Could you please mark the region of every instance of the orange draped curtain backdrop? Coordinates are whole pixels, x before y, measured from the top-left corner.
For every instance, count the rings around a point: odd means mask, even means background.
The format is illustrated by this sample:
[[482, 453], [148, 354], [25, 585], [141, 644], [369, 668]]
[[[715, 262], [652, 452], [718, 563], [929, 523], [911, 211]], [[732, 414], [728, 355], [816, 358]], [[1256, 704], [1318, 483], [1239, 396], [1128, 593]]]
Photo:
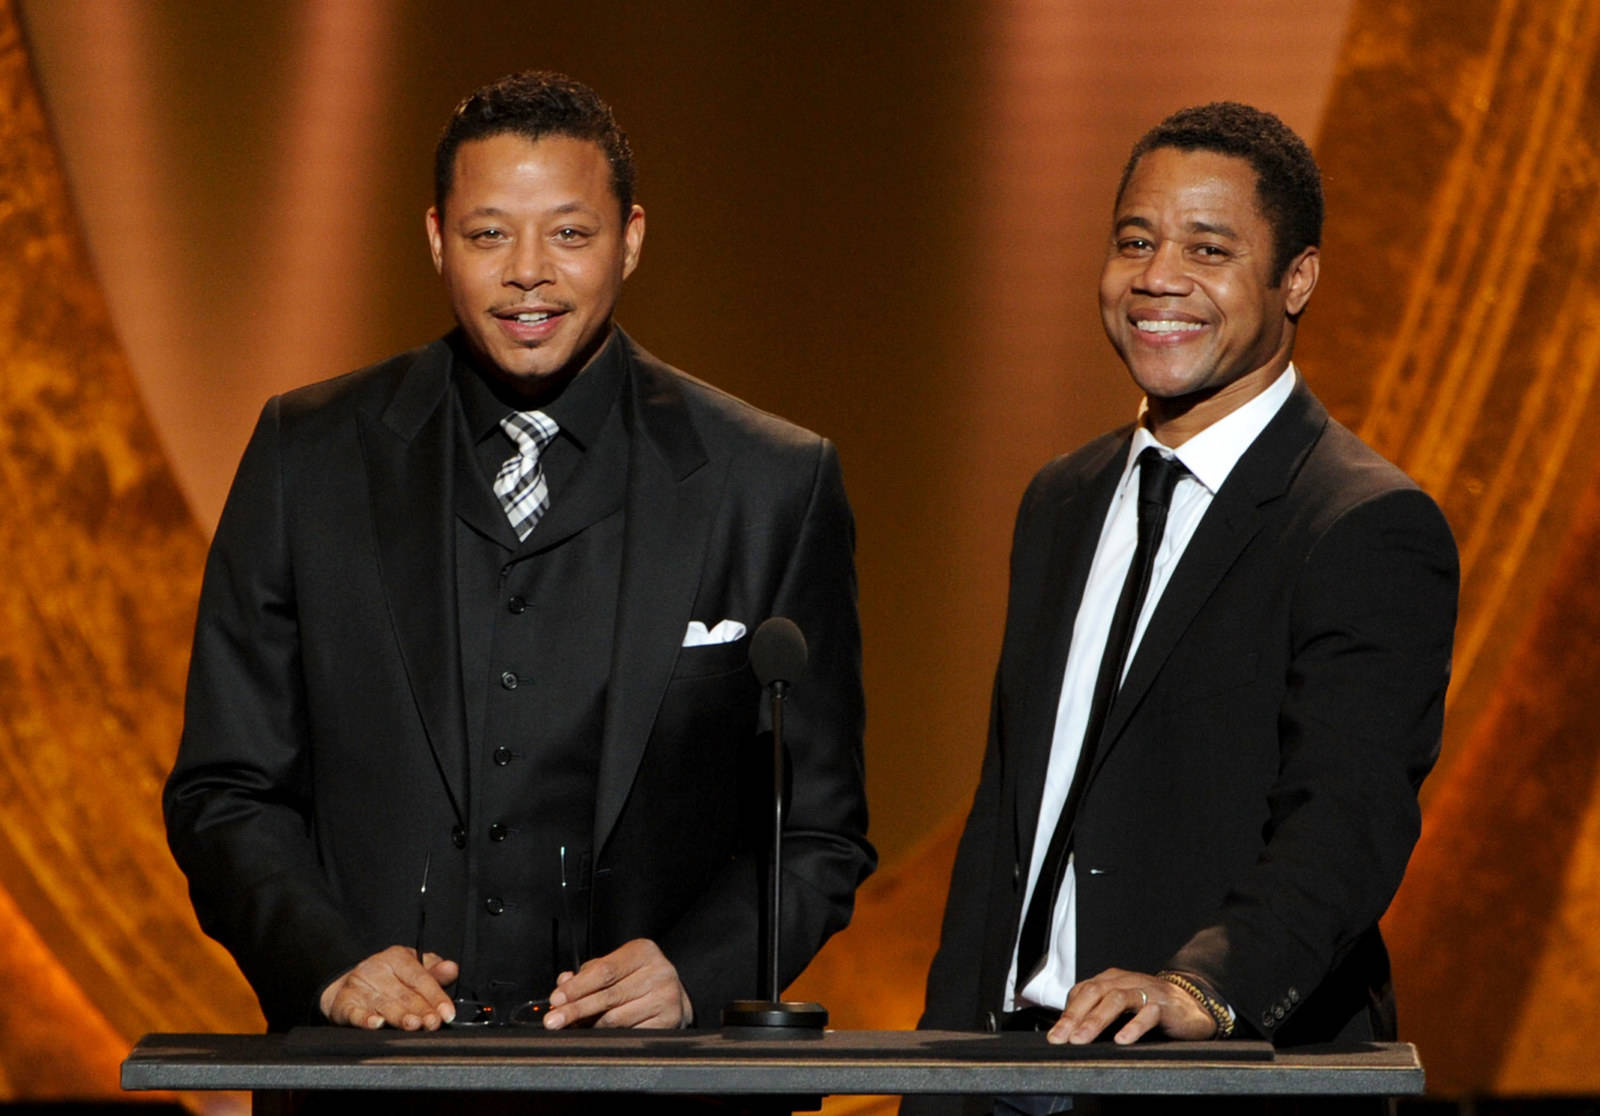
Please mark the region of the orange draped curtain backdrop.
[[225, 955], [199, 934], [161, 835], [157, 796], [179, 732], [189, 629], [207, 534], [252, 415], [265, 394], [419, 343], [446, 323], [419, 236], [432, 131], [460, 91], [521, 64], [565, 67], [611, 95], [639, 150], [652, 237], [621, 316], [660, 355], [837, 438], [858, 515], [868, 682], [870, 786], [885, 867], [863, 890], [857, 916], [794, 989], [828, 1004], [839, 1027], [912, 1025], [964, 802], [972, 788], [999, 628], [1010, 517], [1025, 478], [1042, 461], [1129, 414], [1133, 396], [1099, 335], [1092, 294], [1112, 184], [1130, 140], [1171, 107], [1226, 95], [1272, 107], [1317, 143], [1330, 191], [1324, 270], [1296, 359], [1337, 414], [1414, 474], [1444, 505], [1463, 549], [1464, 596], [1444, 761], [1426, 789], [1424, 838], [1388, 922], [1406, 1032], [1442, 1093], [1600, 1091], [1600, 1071], [1584, 1040], [1599, 1027], [1600, 817], [1593, 708], [1600, 693], [1600, 462], [1583, 438], [1599, 418], [1600, 5], [1590, 0], [1366, 0], [1295, 7], [1265, 0], [1189, 5], [1031, 0], [934, 6], [895, 2], [761, 13], [735, 1], [592, 12], [530, 32], [513, 4], [471, 24], [430, 0], [353, 0], [220, 10], [150, 0], [0, 3], [0, 639], [0, 1084], [0, 1099], [111, 1095], [127, 1044], [145, 1031], [256, 1029], [255, 1003]]

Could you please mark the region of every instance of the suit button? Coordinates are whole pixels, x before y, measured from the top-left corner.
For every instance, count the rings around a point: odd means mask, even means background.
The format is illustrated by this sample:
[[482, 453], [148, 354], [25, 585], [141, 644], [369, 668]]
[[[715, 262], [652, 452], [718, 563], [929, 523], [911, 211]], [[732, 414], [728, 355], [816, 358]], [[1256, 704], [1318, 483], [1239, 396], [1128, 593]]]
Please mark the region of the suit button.
[[984, 1021], [985, 1030], [990, 1033], [995, 1033], [999, 1031], [999, 1022], [996, 1013], [992, 1010], [985, 1012]]
[[466, 846], [466, 834], [462, 826], [457, 825], [452, 827], [451, 834], [451, 840], [453, 845], [458, 849], [464, 849]]
[[492, 757], [494, 763], [498, 766], [507, 766], [512, 762], [513, 754], [508, 748], [502, 746], [496, 748]]
[[500, 842], [505, 840], [509, 835], [509, 830], [504, 824], [496, 822], [490, 825], [489, 830], [489, 839], [494, 842]]
[[514, 595], [508, 600], [507, 605], [508, 612], [512, 614], [520, 615], [526, 610], [527, 604], [526, 599], [520, 595]]
[[493, 916], [497, 916], [503, 913], [505, 909], [505, 904], [501, 898], [491, 896], [484, 899], [484, 908], [489, 915]]
[[1291, 986], [1288, 990], [1287, 995], [1287, 999], [1290, 1004], [1295, 1004], [1299, 1002], [1299, 994], [1296, 987]]
[[517, 688], [519, 680], [516, 674], [507, 670], [501, 674], [500, 681], [503, 688], [507, 690], [513, 690]]

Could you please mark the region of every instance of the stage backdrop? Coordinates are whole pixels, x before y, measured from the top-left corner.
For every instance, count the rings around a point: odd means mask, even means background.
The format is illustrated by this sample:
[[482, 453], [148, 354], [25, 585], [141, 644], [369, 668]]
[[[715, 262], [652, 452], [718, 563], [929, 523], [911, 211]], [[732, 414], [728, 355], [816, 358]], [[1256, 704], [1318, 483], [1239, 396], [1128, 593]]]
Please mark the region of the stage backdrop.
[[523, 5], [354, 0], [246, 6], [127, 0], [0, 1], [0, 487], [0, 555], [0, 929], [11, 996], [0, 1004], [0, 1098], [108, 1095], [125, 1044], [144, 1030], [253, 1029], [260, 1018], [228, 959], [199, 935], [160, 836], [157, 795], [177, 737], [188, 631], [203, 550], [238, 452], [264, 396], [424, 341], [449, 322], [420, 235], [433, 135], [459, 94], [525, 64], [565, 68], [606, 92], [635, 141], [651, 233], [620, 317], [665, 358], [837, 439], [859, 522], [874, 835], [885, 855], [857, 916], [795, 989], [828, 1002], [838, 1026], [908, 1026], [915, 1020], [955, 834], [975, 775], [1000, 624], [1009, 523], [1026, 477], [1044, 460], [1131, 414], [1134, 395], [1100, 334], [1093, 294], [1114, 180], [1132, 138], [1175, 106], [1225, 96], [1271, 107], [1316, 142], [1330, 188], [1325, 268], [1296, 356], [1322, 397], [1440, 498], [1462, 542], [1465, 596], [1444, 763], [1428, 787], [1425, 839], [1390, 920], [1405, 1036], [1421, 1045], [1432, 1088], [1446, 1092], [1600, 1090], [1583, 1038], [1600, 1020], [1591, 997], [1600, 819], [1593, 738], [1600, 492], [1583, 435], [1595, 421], [1599, 5], [1573, 0], [1304, 3], [1015, 0], [755, 8], [733, 0], [604, 6], [530, 20]]

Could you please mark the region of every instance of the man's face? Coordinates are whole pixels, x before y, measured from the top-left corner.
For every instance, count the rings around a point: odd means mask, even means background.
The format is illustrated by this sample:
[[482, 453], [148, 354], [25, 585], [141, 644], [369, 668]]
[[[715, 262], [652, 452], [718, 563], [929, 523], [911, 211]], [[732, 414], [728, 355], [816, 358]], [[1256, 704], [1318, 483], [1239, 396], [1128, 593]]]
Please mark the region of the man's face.
[[643, 209], [634, 205], [625, 223], [611, 185], [609, 165], [598, 143], [554, 134], [534, 140], [510, 133], [464, 142], [456, 153], [452, 183], [442, 211], [429, 209], [426, 222], [433, 260], [448, 292], [456, 318], [485, 370], [515, 393], [534, 400], [582, 368], [606, 338], [623, 282], [637, 264], [645, 229]]
[[1303, 309], [1315, 284], [1318, 265], [1316, 248], [1306, 248], [1276, 284], [1273, 230], [1258, 206], [1256, 172], [1245, 159], [1210, 152], [1157, 148], [1141, 157], [1116, 208], [1111, 242], [1100, 283], [1100, 309], [1107, 335], [1149, 401], [1153, 420], [1190, 415], [1189, 435], [1266, 389], [1288, 363], [1295, 329], [1290, 316]]

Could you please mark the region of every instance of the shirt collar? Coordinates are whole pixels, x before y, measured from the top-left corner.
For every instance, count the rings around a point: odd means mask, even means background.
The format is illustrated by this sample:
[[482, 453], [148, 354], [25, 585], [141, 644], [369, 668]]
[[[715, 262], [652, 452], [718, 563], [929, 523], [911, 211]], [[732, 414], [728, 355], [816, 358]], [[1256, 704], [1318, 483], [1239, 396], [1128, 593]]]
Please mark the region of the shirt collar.
[[[556, 398], [538, 407], [560, 426], [560, 435], [586, 447], [595, 441], [620, 391], [625, 362], [619, 331], [614, 329], [601, 349]], [[458, 335], [453, 335], [454, 372], [462, 405], [474, 444], [500, 432], [499, 421], [516, 408], [514, 401], [502, 399], [495, 391]]]
[[1124, 484], [1140, 453], [1148, 446], [1156, 446], [1169, 456], [1175, 456], [1213, 496], [1220, 490], [1234, 466], [1282, 407], [1292, 392], [1299, 374], [1292, 361], [1275, 381], [1255, 397], [1215, 422], [1174, 449], [1161, 444], [1144, 424], [1145, 405], [1141, 403], [1140, 420], [1135, 429], [1123, 477]]

